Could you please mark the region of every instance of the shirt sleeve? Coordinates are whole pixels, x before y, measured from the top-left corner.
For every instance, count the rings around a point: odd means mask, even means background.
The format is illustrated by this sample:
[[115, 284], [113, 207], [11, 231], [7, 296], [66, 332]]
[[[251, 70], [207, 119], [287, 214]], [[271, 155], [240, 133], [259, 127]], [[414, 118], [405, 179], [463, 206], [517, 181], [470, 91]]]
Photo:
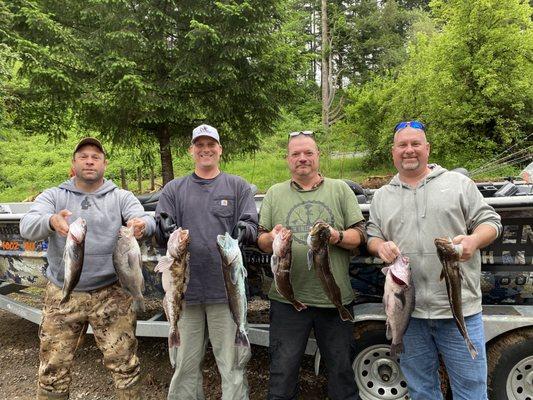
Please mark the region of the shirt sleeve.
[[272, 191], [268, 190], [262, 202], [261, 201], [261, 206], [259, 216], [259, 220], [260, 230], [263, 232], [270, 232], [273, 228], [272, 214], [271, 203]]
[[28, 240], [42, 240], [48, 237], [53, 231], [49, 223], [50, 217], [57, 212], [56, 209], [56, 202], [54, 194], [54, 189], [48, 189], [38, 196], [28, 212], [21, 218], [19, 229], [22, 237]]
[[477, 188], [475, 184], [472, 180], [468, 179], [466, 183], [466, 204], [462, 205], [465, 211], [465, 220], [468, 233], [471, 234], [479, 225], [486, 224], [492, 226], [496, 231], [498, 236], [500, 236], [502, 229], [501, 218], [499, 214], [495, 211], [493, 207], [487, 204], [481, 193]]
[[246, 230], [244, 234], [243, 241], [245, 243], [255, 243], [257, 239], [258, 227], [258, 215], [257, 210], [250, 186], [245, 180], [243, 183], [245, 187], [241, 192], [239, 204], [240, 206], [238, 211], [239, 215], [238, 223], [244, 225]]
[[366, 225], [366, 229], [368, 237], [368, 243], [374, 238], [379, 238], [383, 240], [387, 240], [381, 228], [381, 217], [379, 212], [380, 198], [380, 192], [378, 189], [374, 194], [370, 207], [369, 213], [369, 217], [368, 221]]

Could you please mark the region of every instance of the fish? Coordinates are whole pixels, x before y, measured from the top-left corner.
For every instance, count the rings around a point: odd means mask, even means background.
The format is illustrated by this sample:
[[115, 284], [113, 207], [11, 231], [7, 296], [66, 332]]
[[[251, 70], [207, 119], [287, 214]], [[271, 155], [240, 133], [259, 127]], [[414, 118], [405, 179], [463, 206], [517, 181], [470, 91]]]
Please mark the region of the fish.
[[403, 336], [409, 324], [410, 318], [415, 306], [415, 290], [412, 279], [410, 266], [408, 257], [399, 255], [392, 264], [383, 268], [382, 271], [386, 276], [385, 280], [383, 300], [384, 309], [387, 317], [386, 324], [386, 336], [388, 340], [392, 340], [391, 347], [391, 356], [394, 357], [398, 354], [403, 352]]
[[[245, 285], [245, 279], [247, 276], [247, 272], [244, 266], [241, 252], [237, 240], [232, 238], [230, 234], [226, 232], [224, 235], [217, 235], [217, 244], [221, 257], [223, 274], [230, 311], [233, 319], [237, 327], [235, 337], [235, 346], [250, 349], [250, 343], [246, 329], [247, 319], [247, 301]], [[236, 362], [237, 366], [242, 367], [247, 363], [251, 354], [250, 350], [242, 352], [236, 358]]]
[[306, 305], [302, 303], [295, 298], [290, 279], [290, 274], [292, 258], [292, 252], [291, 248], [292, 244], [292, 231], [283, 227], [275, 236], [272, 246], [273, 248], [273, 254], [271, 258], [271, 268], [274, 278], [276, 290], [277, 290], [279, 294], [292, 303], [297, 312], [307, 308]]
[[462, 254], [462, 246], [453, 244], [451, 238], [436, 238], [434, 241], [439, 259], [443, 267], [440, 278], [445, 280], [448, 297], [453, 317], [460, 332], [464, 339], [472, 359], [476, 359], [478, 352], [468, 335], [462, 309], [462, 296], [461, 292], [463, 276], [459, 264], [459, 260]]
[[134, 235], [134, 231], [133, 227], [129, 227], [122, 226], [118, 232], [118, 238], [113, 255], [113, 262], [121, 287], [133, 297], [133, 302], [132, 306], [135, 312], [145, 311], [144, 299], [142, 293], [144, 290], [144, 280], [142, 272], [142, 257], [140, 247]]
[[[163, 306], [167, 320], [170, 324], [168, 343], [170, 352], [175, 351], [180, 344], [180, 338], [178, 328], [178, 323], [183, 306], [183, 301], [189, 280], [190, 273], [189, 264], [190, 255], [188, 250], [188, 246], [190, 239], [189, 230], [180, 228], [171, 233], [168, 240], [167, 247], [167, 252], [165, 256], [161, 257], [153, 271], [162, 273], [162, 282], [165, 293], [163, 301]], [[170, 355], [171, 362], [174, 367], [174, 357]]]
[[64, 279], [62, 291], [62, 298], [59, 304], [65, 304], [69, 299], [71, 293], [78, 283], [81, 275], [84, 259], [85, 240], [87, 231], [87, 224], [85, 220], [80, 217], [70, 224], [63, 255], [64, 267]]
[[354, 321], [353, 317], [346, 307], [342, 304], [341, 293], [332, 273], [330, 268], [329, 247], [329, 240], [331, 235], [330, 226], [325, 222], [318, 220], [311, 228], [307, 240], [308, 248], [308, 267], [311, 268], [314, 266], [318, 277], [329, 300], [336, 306], [343, 321]]

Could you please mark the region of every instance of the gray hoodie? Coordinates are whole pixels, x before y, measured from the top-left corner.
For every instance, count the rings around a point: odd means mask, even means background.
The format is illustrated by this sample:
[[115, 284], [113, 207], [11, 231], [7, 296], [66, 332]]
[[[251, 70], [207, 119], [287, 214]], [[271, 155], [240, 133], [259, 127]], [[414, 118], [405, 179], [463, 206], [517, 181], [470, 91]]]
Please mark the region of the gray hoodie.
[[46, 276], [50, 281], [58, 286], [63, 286], [64, 274], [63, 251], [65, 246], [66, 238], [61, 236], [51, 229], [49, 222], [50, 217], [61, 210], [66, 209], [72, 212], [67, 222], [74, 222], [79, 216], [87, 220], [87, 234], [85, 242], [85, 249], [84, 262], [80, 280], [74, 291], [87, 291], [97, 289], [113, 283], [117, 280], [112, 260], [112, 256], [117, 239], [117, 233], [121, 225], [132, 218], [140, 217], [146, 220], [145, 236], [151, 236], [155, 230], [155, 220], [145, 212], [141, 204], [131, 192], [120, 189], [110, 180], [105, 180], [102, 186], [94, 192], [86, 193], [75, 187], [73, 178], [56, 187], [46, 190], [37, 197], [29, 212], [23, 216], [20, 222], [20, 231], [22, 236], [29, 240], [41, 240], [49, 238], [47, 256], [49, 265], [46, 271]]
[[[502, 229], [500, 217], [485, 201], [472, 180], [458, 173], [449, 171], [437, 165], [430, 165], [432, 172], [414, 188], [402, 183], [397, 175], [385, 186], [376, 191], [371, 204], [369, 220], [367, 226], [369, 241], [378, 238], [396, 243], [402, 253], [410, 258], [416, 297], [416, 305], [412, 316], [418, 318], [440, 319], [452, 317], [444, 280], [440, 279], [442, 267], [437, 255], [433, 239], [440, 237], [452, 237], [471, 234], [480, 224], [487, 224], [495, 228], [499, 235]], [[478, 249], [469, 261], [460, 263], [464, 278], [462, 289], [463, 312], [466, 317], [481, 311], [481, 289], [480, 285], [481, 257]]]

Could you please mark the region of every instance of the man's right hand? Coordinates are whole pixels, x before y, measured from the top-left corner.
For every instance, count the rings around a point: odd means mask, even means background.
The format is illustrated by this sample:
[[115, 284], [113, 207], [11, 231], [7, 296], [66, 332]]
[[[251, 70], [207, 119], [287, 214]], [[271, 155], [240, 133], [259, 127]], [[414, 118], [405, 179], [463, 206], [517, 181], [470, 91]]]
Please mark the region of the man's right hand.
[[272, 241], [274, 240], [276, 235], [283, 229], [283, 225], [279, 224], [278, 224], [274, 226], [274, 227], [270, 233]]
[[72, 214], [68, 209], [63, 209], [58, 213], [51, 216], [49, 220], [49, 224], [51, 228], [55, 231], [61, 236], [66, 237], [68, 234], [69, 229], [69, 225], [66, 219]]
[[397, 257], [401, 255], [400, 251], [396, 244], [392, 241], [385, 241], [387, 242], [382, 242], [379, 246], [377, 250], [378, 255], [384, 262], [388, 263], [392, 263]]

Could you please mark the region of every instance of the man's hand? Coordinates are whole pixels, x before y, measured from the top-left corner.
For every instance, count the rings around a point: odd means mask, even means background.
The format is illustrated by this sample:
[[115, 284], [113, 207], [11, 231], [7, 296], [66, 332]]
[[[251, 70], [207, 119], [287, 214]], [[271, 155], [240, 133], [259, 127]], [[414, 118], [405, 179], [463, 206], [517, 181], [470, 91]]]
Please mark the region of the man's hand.
[[330, 235], [329, 244], [331, 244], [336, 245], [339, 240], [340, 236], [340, 232], [330, 226]]
[[478, 237], [474, 234], [470, 235], [458, 235], [452, 239], [453, 244], [458, 244], [462, 245], [462, 254], [459, 261], [468, 261], [478, 249], [478, 242], [479, 244]]
[[243, 221], [238, 221], [234, 228], [232, 232], [232, 238], [237, 240], [239, 244], [242, 244], [243, 242], [244, 237], [246, 233], [246, 223]]
[[276, 234], [280, 232], [283, 227], [280, 223], [274, 226], [274, 228], [269, 232], [265, 232], [259, 235], [257, 243], [260, 250], [267, 253], [272, 253], [273, 249], [272, 250], [272, 245], [275, 238]]
[[69, 229], [69, 225], [66, 219], [72, 214], [68, 209], [63, 209], [58, 213], [51, 216], [49, 220], [49, 224], [51, 228], [55, 231], [61, 236], [66, 237], [68, 234]]
[[269, 234], [270, 234], [272, 241], [273, 241], [278, 233], [282, 230], [283, 226], [282, 224], [276, 224], [272, 230], [271, 230]]
[[382, 242], [379, 246], [377, 250], [378, 255], [381, 259], [387, 263], [392, 263], [397, 257], [401, 255], [400, 251], [396, 244], [392, 241], [385, 241], [387, 242]]
[[146, 221], [142, 218], [131, 218], [127, 223], [127, 227], [133, 227], [134, 231], [134, 235], [136, 239], [140, 239], [144, 236], [146, 225]]

